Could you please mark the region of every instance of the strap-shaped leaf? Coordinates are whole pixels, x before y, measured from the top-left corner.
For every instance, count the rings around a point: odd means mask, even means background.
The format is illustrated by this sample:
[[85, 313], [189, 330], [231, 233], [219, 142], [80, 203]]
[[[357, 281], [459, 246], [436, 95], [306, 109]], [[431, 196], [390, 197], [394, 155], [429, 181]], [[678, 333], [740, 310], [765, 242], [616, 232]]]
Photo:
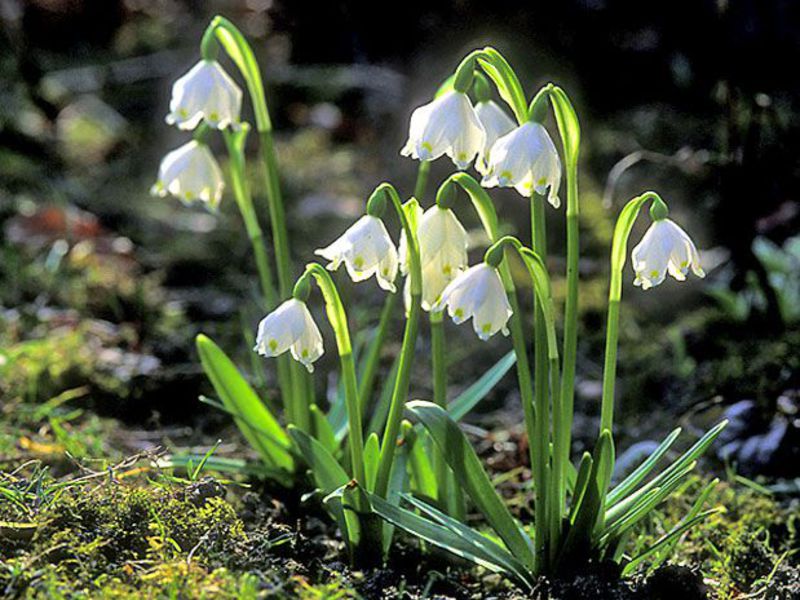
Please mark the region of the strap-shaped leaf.
[[288, 428], [289, 434], [299, 450], [309, 468], [315, 484], [322, 494], [326, 495], [347, 484], [351, 479], [338, 462], [321, 443], [306, 433], [291, 425]]
[[502, 560], [508, 569], [517, 574], [518, 578], [523, 580], [531, 575], [529, 569], [506, 550], [492, 540], [445, 513], [435, 507], [408, 494], [404, 494], [403, 499], [421, 512], [426, 517], [444, 527], [473, 544], [482, 548], [491, 554], [498, 561]]
[[[681, 525], [690, 521], [698, 516], [703, 508], [711, 493], [719, 482], [719, 479], [715, 478], [704, 487], [690, 510], [676, 527], [680, 527]], [[656, 553], [656, 556], [653, 562], [648, 568], [654, 569], [661, 565], [673, 552], [680, 539], [679, 535], [660, 547]]]
[[[291, 425], [288, 428], [289, 434], [304, 458], [318, 491], [324, 496], [329, 496], [337, 490], [346, 488], [350, 479], [342, 467], [321, 443], [306, 433]], [[333, 515], [348, 546], [348, 551], [352, 554], [358, 546], [361, 534], [359, 519], [356, 513], [344, 509], [341, 496], [326, 499], [325, 504]]]
[[461, 420], [464, 416], [470, 412], [495, 386], [500, 381], [516, 362], [516, 356], [514, 352], [510, 351], [489, 369], [476, 381], [453, 400], [449, 403], [447, 411], [450, 416], [457, 421]]
[[685, 470], [688, 465], [698, 459], [708, 448], [729, 422], [724, 420], [711, 429], [703, 436], [690, 448], [660, 474], [642, 487], [643, 490], [648, 491], [655, 487], [663, 487], [665, 481], [670, 479], [678, 472]]
[[438, 498], [438, 487], [433, 467], [426, 447], [430, 438], [426, 430], [421, 428], [415, 428], [406, 422], [409, 427], [404, 427], [403, 436], [409, 459], [409, 469], [412, 477], [411, 488], [415, 494], [433, 501]]
[[[576, 557], [585, 558], [591, 548], [594, 530], [600, 516], [603, 499], [602, 489], [603, 483], [603, 475], [613, 459], [613, 441], [610, 431], [604, 430], [599, 437], [591, 459], [591, 467], [586, 486], [586, 490], [581, 496], [581, 500], [571, 519], [565, 539], [559, 557], [559, 561], [570, 561]], [[589, 462], [584, 457], [584, 465]]]
[[578, 470], [575, 482], [574, 489], [568, 522], [573, 524], [583, 502], [589, 483], [593, 460], [589, 453], [585, 452], [582, 457]]
[[493, 487], [476, 454], [456, 422], [439, 406], [430, 402], [416, 400], [407, 404], [407, 409], [425, 426], [462, 487], [515, 557], [526, 564], [533, 564], [533, 555], [521, 529]]
[[721, 508], [716, 508], [705, 511], [694, 518], [686, 522], [679, 525], [661, 538], [647, 549], [632, 559], [624, 568], [622, 573], [623, 577], [631, 575], [641, 563], [654, 553], [681, 536], [690, 529], [710, 516], [725, 510]]
[[[472, 542], [465, 536], [457, 534], [450, 528], [434, 522], [401, 507], [395, 506], [375, 495], [367, 494], [373, 512], [405, 531], [427, 542], [494, 572], [503, 573], [517, 580], [528, 589], [532, 589], [532, 577], [522, 568], [511, 567], [519, 563], [508, 551], [487, 539], [479, 544]], [[454, 528], [462, 524], [452, 519]]]
[[667, 437], [656, 449], [653, 453], [612, 490], [609, 493], [607, 499], [607, 505], [612, 505], [616, 503], [631, 492], [652, 470], [673, 444], [681, 432], [681, 428], [676, 428]]
[[622, 534], [635, 525], [651, 512], [654, 508], [662, 502], [680, 486], [695, 467], [696, 463], [690, 463], [681, 471], [675, 472], [672, 477], [664, 481], [662, 486], [649, 489], [646, 493], [642, 494], [638, 501], [628, 510], [620, 515], [616, 520], [605, 525], [599, 533], [600, 544], [605, 544]]
[[205, 372], [223, 403], [231, 412], [242, 416], [233, 418], [247, 440], [259, 454], [268, 466], [293, 472], [294, 468], [294, 461], [288, 449], [290, 442], [286, 433], [233, 363], [222, 350], [207, 336], [201, 334], [196, 337], [196, 344], [203, 368]]
[[367, 439], [364, 448], [364, 456], [366, 479], [365, 486], [368, 491], [373, 491], [377, 471], [380, 452], [380, 444], [377, 434], [371, 433]]
[[335, 457], [340, 449], [340, 447], [336, 439], [334, 431], [330, 423], [325, 415], [315, 403], [310, 406], [311, 423], [313, 435], [326, 449], [330, 453]]

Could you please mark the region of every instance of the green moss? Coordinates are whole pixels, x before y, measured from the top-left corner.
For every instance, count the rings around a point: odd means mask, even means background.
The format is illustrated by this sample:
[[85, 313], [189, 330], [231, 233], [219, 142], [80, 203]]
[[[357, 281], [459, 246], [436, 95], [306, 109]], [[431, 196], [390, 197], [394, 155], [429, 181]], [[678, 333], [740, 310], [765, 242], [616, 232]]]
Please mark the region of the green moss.
[[[771, 574], [779, 563], [791, 568], [799, 568], [798, 556], [792, 554], [800, 545], [800, 513], [770, 496], [740, 485], [720, 483], [709, 498], [708, 506], [721, 506], [726, 510], [714, 515], [694, 528], [677, 547], [671, 562], [699, 567], [711, 589], [713, 598], [727, 600], [768, 588]], [[684, 492], [673, 497], [661, 511], [661, 517], [637, 542], [639, 550], [645, 548], [666, 531], [667, 527], [681, 519], [689, 510], [703, 481], [695, 480]]]

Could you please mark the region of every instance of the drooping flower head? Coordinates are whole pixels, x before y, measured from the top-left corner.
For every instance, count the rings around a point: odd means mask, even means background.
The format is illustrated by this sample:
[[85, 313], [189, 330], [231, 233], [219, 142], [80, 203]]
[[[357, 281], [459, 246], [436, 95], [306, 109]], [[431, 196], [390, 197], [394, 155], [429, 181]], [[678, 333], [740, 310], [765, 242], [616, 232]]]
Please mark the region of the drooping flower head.
[[212, 208], [217, 208], [224, 189], [224, 180], [221, 169], [208, 147], [204, 144], [194, 140], [170, 152], [162, 160], [159, 170], [158, 178], [151, 190], [152, 193], [163, 197], [170, 194], [187, 204], [198, 200], [206, 203]]
[[215, 60], [202, 60], [173, 84], [169, 113], [166, 118], [166, 122], [183, 130], [192, 130], [203, 120], [210, 126], [220, 130], [239, 123], [242, 101], [242, 90]]
[[483, 149], [476, 162], [476, 168], [480, 173], [485, 175], [488, 172], [490, 151], [492, 147], [498, 139], [512, 131], [515, 127], [515, 123], [499, 105], [492, 100], [479, 101], [474, 108], [484, 129], [486, 136]]
[[561, 162], [554, 144], [546, 129], [540, 123], [529, 121], [496, 140], [491, 149], [488, 164], [488, 169], [483, 178], [481, 184], [486, 187], [514, 187], [522, 196], [529, 197], [535, 192], [539, 194], [548, 194], [548, 201], [557, 209], [560, 205], [558, 194], [561, 178]]
[[324, 354], [322, 337], [305, 302], [292, 298], [282, 303], [277, 309], [270, 313], [259, 323], [256, 342], [254, 350], [261, 355], [269, 357], [276, 357], [289, 350], [293, 358], [304, 365], [309, 372], [313, 372], [313, 363]]
[[[467, 246], [467, 233], [451, 209], [433, 205], [418, 218], [417, 235], [419, 243], [422, 274], [422, 294], [421, 303], [423, 310], [431, 311], [447, 285], [468, 267]], [[406, 264], [405, 245], [401, 243], [401, 267], [405, 275]]]
[[399, 265], [398, 252], [382, 220], [374, 216], [364, 215], [333, 243], [322, 249], [317, 249], [314, 253], [330, 261], [326, 268], [332, 271], [336, 271], [343, 262], [350, 277], [355, 283], [375, 276], [380, 287], [391, 292], [397, 291], [394, 282], [397, 275]]
[[444, 290], [439, 301], [434, 310], [443, 310], [446, 306], [450, 316], [457, 325], [469, 319], [473, 318], [473, 329], [481, 340], [487, 340], [499, 331], [507, 335], [506, 324], [513, 313], [498, 272], [494, 267], [483, 262], [468, 269], [451, 282]]
[[635, 277], [634, 284], [646, 290], [663, 283], [667, 273], [679, 281], [684, 281], [689, 270], [699, 277], [704, 277], [705, 273], [700, 264], [700, 258], [696, 246], [683, 229], [668, 218], [655, 219], [640, 242], [633, 250], [631, 255]]
[[408, 140], [401, 151], [401, 155], [424, 161], [434, 160], [445, 154], [450, 157], [458, 169], [466, 169], [483, 148], [486, 135], [482, 125], [467, 95], [461, 92], [450, 90], [431, 102], [416, 109], [411, 115]]

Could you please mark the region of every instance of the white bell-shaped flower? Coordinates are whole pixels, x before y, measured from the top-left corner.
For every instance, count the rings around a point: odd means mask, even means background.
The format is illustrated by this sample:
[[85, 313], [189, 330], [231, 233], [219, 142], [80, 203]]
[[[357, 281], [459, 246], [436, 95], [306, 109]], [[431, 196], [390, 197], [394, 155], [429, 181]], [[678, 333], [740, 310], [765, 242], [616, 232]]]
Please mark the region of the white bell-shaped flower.
[[270, 313], [259, 323], [256, 342], [254, 350], [261, 355], [269, 357], [276, 357], [289, 350], [294, 359], [303, 364], [309, 372], [313, 372], [313, 363], [323, 355], [323, 341], [319, 330], [305, 302], [292, 298], [282, 303], [277, 309]]
[[476, 162], [476, 168], [480, 173], [484, 175], [488, 172], [490, 151], [495, 142], [501, 137], [512, 131], [515, 127], [515, 123], [499, 105], [491, 100], [476, 103], [475, 110], [484, 129], [486, 136], [483, 149]]
[[484, 262], [468, 269], [451, 282], [444, 290], [439, 301], [434, 310], [443, 310], [446, 305], [450, 316], [457, 325], [472, 317], [473, 321], [473, 329], [481, 340], [487, 340], [499, 331], [508, 336], [506, 325], [513, 312], [497, 270]]
[[411, 116], [408, 141], [401, 151], [401, 155], [424, 161], [435, 160], [446, 153], [459, 169], [466, 169], [483, 148], [486, 135], [477, 114], [466, 94], [451, 90], [431, 102], [416, 109]]
[[339, 238], [326, 248], [315, 250], [316, 254], [330, 261], [326, 268], [332, 271], [336, 271], [343, 262], [350, 277], [355, 282], [363, 281], [375, 275], [380, 287], [391, 292], [397, 291], [394, 282], [397, 275], [399, 265], [398, 252], [383, 223], [379, 218], [369, 215], [364, 215]]
[[484, 187], [513, 187], [523, 196], [530, 197], [533, 193], [548, 194], [548, 201], [557, 209], [560, 205], [558, 194], [561, 178], [561, 162], [554, 144], [546, 129], [539, 123], [529, 121], [498, 139], [492, 147], [488, 162], [488, 169], [481, 183]]
[[[451, 210], [434, 205], [422, 214], [418, 219], [417, 236], [419, 243], [422, 274], [422, 294], [421, 303], [423, 310], [431, 311], [447, 285], [468, 267], [467, 244], [467, 232]], [[407, 271], [406, 247], [401, 241], [400, 259], [404, 275]]]
[[206, 145], [197, 141], [193, 140], [170, 152], [162, 160], [159, 170], [158, 178], [151, 190], [152, 193], [163, 197], [170, 194], [187, 204], [197, 200], [207, 203], [210, 207], [214, 208], [219, 204], [224, 188], [224, 180], [222, 172], [214, 156]]
[[646, 290], [663, 283], [667, 273], [679, 281], [684, 281], [689, 270], [699, 277], [704, 277], [705, 273], [700, 264], [700, 258], [696, 246], [684, 230], [667, 217], [653, 222], [637, 246], [633, 249], [631, 257], [635, 276], [634, 284]]
[[217, 62], [212, 60], [202, 60], [173, 84], [169, 113], [166, 118], [166, 122], [183, 130], [192, 130], [203, 120], [212, 127], [221, 129], [238, 124], [242, 105], [242, 90]]

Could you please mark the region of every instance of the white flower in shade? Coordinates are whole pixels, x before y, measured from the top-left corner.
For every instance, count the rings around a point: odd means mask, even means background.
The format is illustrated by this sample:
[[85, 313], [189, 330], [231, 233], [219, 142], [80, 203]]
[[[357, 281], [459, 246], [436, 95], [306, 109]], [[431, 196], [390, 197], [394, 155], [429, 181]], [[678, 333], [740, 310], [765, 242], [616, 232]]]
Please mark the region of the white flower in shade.
[[704, 277], [705, 273], [701, 267], [699, 254], [696, 247], [684, 230], [668, 218], [654, 220], [639, 244], [632, 250], [632, 261], [635, 274], [634, 284], [646, 290], [663, 282], [667, 273], [679, 281], [684, 281], [689, 270], [699, 277]]
[[166, 122], [183, 130], [192, 130], [203, 120], [214, 128], [223, 129], [239, 122], [242, 102], [242, 91], [234, 81], [216, 61], [202, 60], [173, 84], [170, 112], [166, 118]]
[[475, 156], [479, 154], [483, 148], [486, 135], [477, 114], [466, 94], [451, 90], [431, 102], [416, 109], [411, 116], [408, 141], [401, 151], [401, 155], [424, 161], [434, 160], [445, 154], [449, 156], [459, 169], [466, 169]]
[[476, 103], [475, 110], [486, 133], [486, 137], [483, 148], [476, 163], [477, 170], [482, 174], [486, 174], [488, 170], [490, 151], [495, 142], [501, 137], [512, 131], [515, 127], [515, 123], [497, 103], [491, 100]]
[[363, 281], [375, 275], [380, 287], [391, 292], [396, 292], [394, 281], [397, 275], [399, 265], [398, 252], [388, 233], [384, 224], [379, 218], [365, 214], [339, 238], [326, 248], [316, 250], [315, 253], [330, 261], [326, 268], [335, 272], [343, 262], [351, 279], [355, 282]]
[[164, 157], [160, 165], [158, 179], [152, 188], [150, 192], [163, 197], [170, 194], [178, 198], [186, 204], [198, 200], [203, 201], [213, 208], [219, 204], [224, 188], [224, 180], [222, 172], [216, 160], [206, 145], [193, 140], [170, 152]]
[[535, 192], [541, 194], [547, 193], [549, 202], [557, 209], [560, 205], [558, 194], [561, 178], [561, 162], [554, 144], [546, 129], [540, 124], [530, 121], [498, 139], [492, 147], [488, 162], [488, 168], [481, 183], [484, 187], [514, 187], [521, 195], [529, 197]]
[[497, 270], [483, 262], [468, 269], [451, 282], [444, 290], [439, 301], [434, 310], [443, 310], [446, 305], [450, 316], [457, 325], [472, 317], [474, 330], [480, 339], [487, 340], [499, 331], [508, 336], [506, 324], [513, 312]]
[[[432, 310], [447, 285], [468, 267], [467, 244], [467, 232], [451, 210], [434, 205], [422, 214], [418, 219], [417, 236], [419, 242], [422, 273], [422, 308], [428, 311]], [[406, 275], [408, 267], [406, 253], [405, 236], [400, 251], [401, 268]]]
[[270, 313], [259, 323], [256, 342], [255, 351], [264, 356], [271, 357], [276, 357], [290, 350], [294, 359], [300, 362], [307, 368], [309, 372], [313, 372], [313, 363], [324, 354], [322, 337], [316, 324], [305, 303], [293, 298], [282, 303], [277, 309]]

